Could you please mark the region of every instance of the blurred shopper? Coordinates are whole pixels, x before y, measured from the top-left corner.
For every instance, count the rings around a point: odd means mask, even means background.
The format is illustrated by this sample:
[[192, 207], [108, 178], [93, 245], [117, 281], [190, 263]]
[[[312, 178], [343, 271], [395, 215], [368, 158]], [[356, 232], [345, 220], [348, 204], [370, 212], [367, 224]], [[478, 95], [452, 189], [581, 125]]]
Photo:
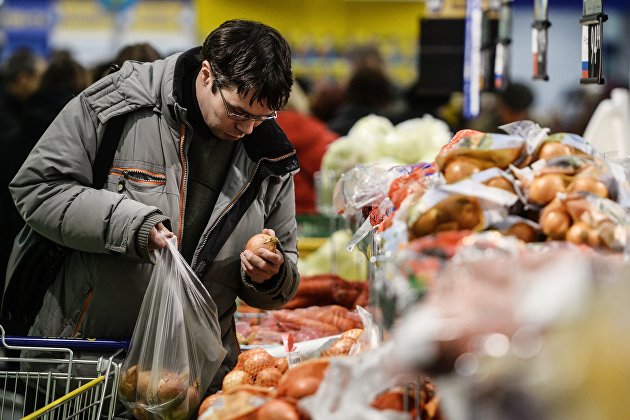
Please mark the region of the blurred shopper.
[[[420, 118], [428, 114], [440, 119], [447, 120], [443, 114], [443, 110], [448, 107], [453, 98], [451, 92], [430, 92], [423, 88], [418, 80], [404, 90], [401, 95], [403, 104], [390, 118], [394, 124], [414, 118]], [[454, 131], [456, 129], [449, 121], [449, 124]], [[449, 118], [451, 120], [456, 122], [457, 118]]]
[[345, 100], [337, 111], [332, 119], [328, 121], [328, 128], [343, 136], [347, 135], [350, 129], [358, 120], [370, 114], [383, 115], [387, 115], [389, 111], [388, 107], [392, 104], [395, 98], [395, 91], [388, 77], [381, 70], [367, 67], [356, 71], [349, 81], [346, 91]]
[[[48, 292], [29, 335], [63, 337], [130, 339], [153, 268], [153, 250], [166, 247], [166, 237], [177, 236], [179, 249], [212, 296], [216, 306], [226, 356], [209, 389], [219, 391], [224, 375], [236, 365], [239, 348], [233, 323], [237, 297], [252, 306], [265, 309], [277, 309], [294, 296], [299, 282], [293, 174], [298, 168], [295, 150], [275, 121], [278, 111], [286, 105], [293, 82], [289, 44], [275, 29], [254, 21], [230, 20], [211, 32], [201, 47], [146, 64], [127, 60], [119, 71], [101, 79], [70, 101], [43, 135], [12, 182], [11, 191], [20, 212], [31, 227], [67, 249], [63, 264]], [[114, 157], [114, 166], [102, 191], [92, 188], [92, 164], [110, 118], [125, 115], [123, 133]], [[256, 254], [243, 248], [250, 237], [263, 231], [279, 238], [280, 248], [274, 252], [263, 249]], [[207, 348], [220, 355], [221, 349]]]
[[580, 86], [579, 88], [571, 89], [563, 93], [562, 103], [563, 105], [552, 112], [552, 116], [548, 124], [552, 132], [565, 132], [583, 135], [592, 116], [598, 106], [602, 100], [606, 99], [608, 92], [605, 91], [602, 86]]
[[30, 151], [33, 145], [31, 141], [25, 141], [22, 131], [29, 97], [38, 89], [42, 75], [46, 67], [46, 63], [44, 59], [35, 54], [32, 50], [23, 48], [17, 50], [7, 58], [2, 67], [3, 78], [4, 82], [0, 94], [0, 146], [4, 152], [2, 154], [0, 189], [0, 204], [1, 210], [0, 219], [2, 234], [0, 242], [0, 262], [1, 284], [4, 284], [4, 274], [13, 243], [13, 239], [24, 223], [16, 209], [8, 189], [8, 184], [16, 173]]
[[142, 62], [151, 62], [163, 58], [161, 54], [150, 44], [146, 42], [138, 43], [127, 45], [120, 49], [115, 58], [114, 63], [120, 66], [127, 60], [132, 60]]
[[327, 122], [333, 118], [336, 112], [343, 102], [345, 97], [345, 87], [341, 82], [330, 80], [318, 80], [313, 83], [310, 95], [310, 108], [312, 115], [324, 122]]
[[93, 67], [92, 74], [95, 81], [107, 75], [112, 71], [122, 66], [125, 61], [130, 60], [142, 62], [152, 62], [156, 60], [164, 58], [155, 47], [146, 42], [140, 42], [123, 46], [112, 60], [105, 61]]
[[346, 104], [349, 83], [353, 76], [360, 70], [367, 69], [377, 72], [381, 72], [386, 78], [386, 63], [379, 50], [375, 45], [367, 43], [354, 46], [348, 50], [346, 57], [349, 68], [349, 74], [346, 80], [320, 80], [315, 83], [312, 90], [309, 95], [310, 99], [310, 108], [313, 115], [325, 123], [329, 123], [337, 114], [342, 105]]
[[25, 113], [26, 119], [23, 130], [23, 139], [32, 147], [41, 136], [64, 106], [73, 98], [90, 85], [91, 81], [91, 76], [88, 70], [75, 60], [71, 53], [67, 51], [54, 52], [51, 57], [47, 68], [42, 76], [39, 88], [28, 100]]
[[339, 137], [339, 134], [329, 130], [322, 121], [308, 113], [308, 103], [305, 95], [297, 83], [295, 82], [286, 109], [278, 113], [277, 121], [279, 125], [296, 148], [298, 158], [300, 162], [300, 171], [294, 176], [295, 190], [296, 213], [300, 215], [317, 213], [315, 184], [314, 177], [315, 173], [320, 170], [322, 158], [326, 151], [329, 144]]
[[468, 128], [474, 129], [484, 132], [499, 132], [499, 126], [517, 121], [533, 119], [531, 111], [535, 98], [532, 90], [526, 84], [517, 82], [510, 82], [506, 88], [495, 93], [495, 104], [482, 112], [478, 117], [468, 122]]

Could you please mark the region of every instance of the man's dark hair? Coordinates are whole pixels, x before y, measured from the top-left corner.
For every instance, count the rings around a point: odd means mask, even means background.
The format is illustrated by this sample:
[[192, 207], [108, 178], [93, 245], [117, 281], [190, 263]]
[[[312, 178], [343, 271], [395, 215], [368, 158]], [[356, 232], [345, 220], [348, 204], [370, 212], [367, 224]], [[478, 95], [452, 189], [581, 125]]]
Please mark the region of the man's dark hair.
[[37, 68], [38, 56], [30, 48], [22, 47], [13, 52], [5, 61], [3, 71], [4, 77], [7, 83], [11, 83], [17, 80], [18, 77], [22, 74], [26, 74], [31, 75], [36, 73]]
[[221, 87], [235, 87], [240, 96], [250, 91], [254, 92], [250, 104], [255, 102], [264, 103], [271, 109], [278, 110], [285, 106], [289, 97], [293, 81], [291, 69], [291, 51], [287, 42], [278, 31], [259, 22], [244, 20], [230, 20], [225, 22], [209, 34], [204, 43], [201, 50], [202, 60], [208, 60], [211, 66], [215, 80], [212, 88], [214, 92]]

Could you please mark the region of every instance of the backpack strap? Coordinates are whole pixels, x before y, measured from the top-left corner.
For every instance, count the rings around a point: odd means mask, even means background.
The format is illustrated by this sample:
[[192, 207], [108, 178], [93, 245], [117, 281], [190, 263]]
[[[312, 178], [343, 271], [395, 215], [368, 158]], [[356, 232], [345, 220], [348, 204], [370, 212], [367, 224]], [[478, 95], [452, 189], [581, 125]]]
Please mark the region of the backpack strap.
[[122, 133], [128, 114], [123, 114], [111, 118], [106, 124], [104, 136], [98, 149], [92, 169], [93, 177], [92, 186], [97, 189], [101, 189], [105, 184], [110, 168], [112, 164], [114, 155], [121, 138]]

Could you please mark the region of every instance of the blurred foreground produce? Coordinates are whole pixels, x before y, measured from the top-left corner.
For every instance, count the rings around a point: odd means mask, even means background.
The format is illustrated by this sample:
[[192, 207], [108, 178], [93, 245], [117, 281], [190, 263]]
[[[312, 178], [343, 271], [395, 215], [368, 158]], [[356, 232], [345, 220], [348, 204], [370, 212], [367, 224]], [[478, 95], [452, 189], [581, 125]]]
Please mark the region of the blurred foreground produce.
[[353, 309], [357, 306], [367, 306], [369, 295], [368, 285], [367, 281], [358, 281], [350, 282], [334, 274], [320, 274], [322, 275], [301, 276], [299, 287], [295, 297], [282, 307], [286, 309], [305, 308], [311, 306], [323, 306], [333, 304], [339, 305], [349, 309]]
[[240, 344], [256, 345], [283, 344], [283, 334], [291, 333], [296, 342], [300, 342], [339, 334], [354, 328], [361, 328], [362, 324], [358, 314], [338, 305], [329, 305], [321, 307], [315, 306], [306, 308], [292, 309], [284, 309], [267, 312], [258, 316], [239, 316], [236, 326]]
[[[347, 418], [369, 418], [364, 416], [370, 413], [378, 418], [405, 418], [440, 419], [439, 401], [433, 383], [425, 377], [421, 377], [412, 385], [386, 385], [382, 391], [368, 397], [363, 408], [356, 411], [357, 417], [344, 412], [340, 412], [331, 417], [326, 412], [309, 408], [309, 401], [319, 393], [320, 385], [326, 380], [330, 365], [334, 366], [341, 360], [352, 361], [347, 352], [338, 353], [336, 357], [323, 357], [307, 360], [290, 367], [272, 383], [262, 384], [261, 376], [271, 369], [280, 369], [269, 366], [284, 358], [275, 358], [262, 349], [253, 349], [240, 354], [237, 366], [226, 377], [222, 391], [206, 398], [199, 409], [199, 420], [249, 419], [262, 420]], [[362, 330], [353, 330], [339, 338], [338, 342], [348, 340], [357, 344], [361, 336]], [[381, 410], [393, 410], [400, 413], [395, 417], [384, 417], [386, 412]]]

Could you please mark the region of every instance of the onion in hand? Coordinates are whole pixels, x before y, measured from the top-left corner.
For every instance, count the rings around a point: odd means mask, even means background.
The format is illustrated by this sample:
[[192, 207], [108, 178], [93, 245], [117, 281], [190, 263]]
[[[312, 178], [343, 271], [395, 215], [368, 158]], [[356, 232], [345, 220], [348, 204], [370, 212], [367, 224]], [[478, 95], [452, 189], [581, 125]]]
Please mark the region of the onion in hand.
[[262, 248], [266, 249], [272, 252], [275, 252], [277, 244], [280, 242], [277, 237], [269, 235], [262, 233], [253, 236], [249, 239], [245, 247], [245, 250], [251, 251], [254, 255], [258, 255], [259, 249]]

